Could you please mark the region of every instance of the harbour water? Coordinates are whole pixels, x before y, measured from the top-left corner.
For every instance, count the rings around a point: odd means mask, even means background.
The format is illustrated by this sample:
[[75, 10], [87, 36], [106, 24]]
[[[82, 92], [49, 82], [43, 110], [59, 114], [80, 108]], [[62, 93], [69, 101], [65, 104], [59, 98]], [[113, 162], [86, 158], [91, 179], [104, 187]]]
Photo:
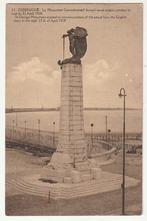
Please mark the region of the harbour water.
[[[19, 127], [25, 127], [25, 120], [26, 122], [26, 127], [28, 128], [37, 129], [38, 127], [38, 120], [40, 120], [40, 130], [53, 131], [55, 128], [55, 132], [59, 130], [59, 112], [57, 111], [50, 111], [48, 112], [36, 112], [12, 113], [6, 114], [6, 127], [9, 126], [13, 126], [13, 124], [17, 125]], [[106, 127], [105, 118], [106, 114], [107, 115], [108, 123], [107, 129], [111, 129], [111, 132], [121, 132], [122, 130], [123, 116], [123, 112], [120, 110], [101, 110], [97, 111], [84, 111], [84, 120], [85, 132], [89, 132], [92, 128], [90, 126], [92, 122], [94, 124], [93, 128], [93, 132], [95, 133], [104, 132]], [[142, 111], [140, 110], [126, 110], [126, 132], [137, 133], [135, 132], [140, 133], [142, 130]], [[55, 122], [55, 124], [52, 123]]]

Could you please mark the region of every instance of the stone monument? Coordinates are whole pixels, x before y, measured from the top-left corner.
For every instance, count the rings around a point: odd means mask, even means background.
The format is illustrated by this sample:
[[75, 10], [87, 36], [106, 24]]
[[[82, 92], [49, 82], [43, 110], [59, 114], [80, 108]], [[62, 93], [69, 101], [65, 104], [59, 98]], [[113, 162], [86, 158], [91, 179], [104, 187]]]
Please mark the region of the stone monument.
[[41, 177], [46, 180], [53, 182], [66, 183], [70, 183], [81, 182], [87, 179], [92, 179], [98, 177], [100, 173], [100, 169], [95, 167], [95, 165], [88, 159], [87, 154], [87, 143], [85, 138], [84, 129], [83, 102], [83, 92], [82, 73], [82, 69], [81, 58], [85, 55], [87, 48], [87, 43], [86, 39], [87, 35], [87, 30], [81, 27], [77, 27], [74, 29], [67, 30], [67, 34], [63, 35], [63, 42], [66, 36], [69, 38], [69, 49], [72, 55], [73, 56], [62, 61], [57, 61], [61, 68], [61, 101], [60, 118], [59, 139], [57, 149], [53, 155], [50, 162], [43, 170]]

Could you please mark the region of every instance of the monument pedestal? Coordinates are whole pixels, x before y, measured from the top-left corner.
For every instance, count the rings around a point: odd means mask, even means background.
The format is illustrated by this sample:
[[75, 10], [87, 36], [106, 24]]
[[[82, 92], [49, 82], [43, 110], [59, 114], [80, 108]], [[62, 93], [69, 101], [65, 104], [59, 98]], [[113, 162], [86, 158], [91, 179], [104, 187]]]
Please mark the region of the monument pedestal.
[[87, 143], [85, 142], [84, 127], [83, 104], [82, 70], [82, 65], [80, 64], [65, 64], [62, 66], [61, 83], [61, 101], [60, 120], [59, 139], [59, 143], [57, 148], [57, 152], [65, 153], [69, 154], [70, 157], [73, 164], [77, 162], [84, 161], [87, 159]]
[[82, 71], [82, 64], [72, 64], [68, 63], [62, 65], [61, 82], [61, 99], [60, 120], [59, 137], [59, 141], [56, 152], [53, 155], [50, 162], [46, 167], [43, 172], [41, 177], [44, 179], [52, 180], [56, 182], [64, 182], [65, 179], [67, 183], [68, 182], [80, 182], [82, 175], [83, 171], [87, 171], [87, 175], [91, 173], [91, 166], [92, 166], [90, 162], [87, 158], [87, 143], [85, 138], [84, 127], [83, 102], [83, 94]]

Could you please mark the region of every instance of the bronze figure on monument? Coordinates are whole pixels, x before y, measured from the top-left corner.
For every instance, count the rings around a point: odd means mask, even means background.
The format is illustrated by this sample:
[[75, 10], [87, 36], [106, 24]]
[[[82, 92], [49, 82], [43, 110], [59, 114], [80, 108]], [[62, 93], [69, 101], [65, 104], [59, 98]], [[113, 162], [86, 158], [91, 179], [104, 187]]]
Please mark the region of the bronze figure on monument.
[[74, 28], [76, 29], [72, 28], [66, 32], [68, 33], [62, 36], [63, 38], [63, 55], [65, 52], [65, 38], [68, 37], [69, 39], [69, 49], [72, 55], [72, 57], [65, 59], [63, 57], [63, 61], [60, 61], [59, 59], [58, 64], [60, 65], [68, 63], [77, 64], [81, 64], [81, 60], [80, 59], [85, 55], [87, 48], [87, 42], [86, 38], [88, 34], [86, 29], [82, 27], [78, 27]]

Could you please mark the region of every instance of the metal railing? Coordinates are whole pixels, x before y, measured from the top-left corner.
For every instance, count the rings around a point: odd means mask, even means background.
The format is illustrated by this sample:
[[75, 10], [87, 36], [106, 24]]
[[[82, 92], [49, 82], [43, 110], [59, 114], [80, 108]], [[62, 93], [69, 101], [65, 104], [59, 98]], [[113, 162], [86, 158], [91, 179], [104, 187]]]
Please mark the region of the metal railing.
[[[6, 141], [15, 142], [19, 143], [20, 144], [25, 144], [43, 147], [52, 148], [56, 149], [58, 142], [58, 133], [54, 131], [47, 131], [35, 129], [12, 126], [7, 126], [6, 129]], [[108, 151], [112, 146], [118, 148], [116, 149], [120, 149], [122, 145], [122, 134], [120, 133], [112, 133], [109, 138], [109, 141], [106, 142], [106, 137], [105, 133], [94, 133], [92, 139], [90, 133], [86, 133], [87, 147], [88, 153], [100, 153], [106, 151]], [[141, 133], [127, 133], [126, 136], [126, 140], [140, 140], [140, 142], [142, 138]]]
[[41, 130], [35, 129], [16, 127], [7, 127], [6, 130], [6, 141], [14, 141], [19, 143], [32, 144], [38, 146], [42, 146], [51, 147], [56, 149], [56, 148], [58, 141], [58, 137], [56, 133], [54, 132], [43, 131]]

